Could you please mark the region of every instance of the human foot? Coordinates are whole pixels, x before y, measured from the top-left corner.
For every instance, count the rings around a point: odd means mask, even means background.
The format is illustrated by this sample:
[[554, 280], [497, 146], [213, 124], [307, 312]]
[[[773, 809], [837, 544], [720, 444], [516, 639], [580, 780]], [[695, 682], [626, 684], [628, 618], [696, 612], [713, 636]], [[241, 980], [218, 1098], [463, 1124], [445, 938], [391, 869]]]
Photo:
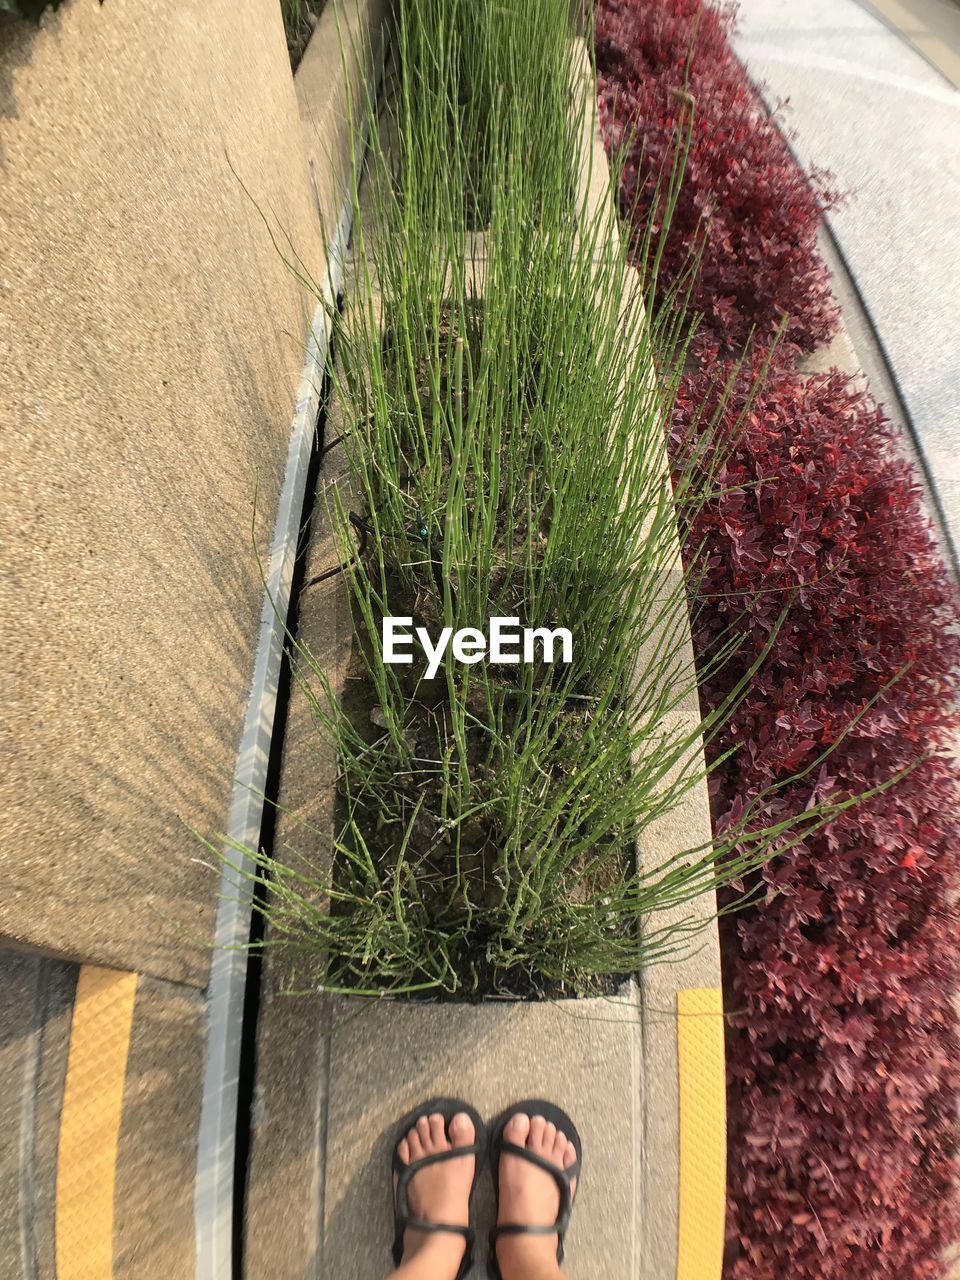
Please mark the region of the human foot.
[[[447, 1156], [414, 1172], [405, 1185], [406, 1213], [413, 1222], [435, 1223], [454, 1228], [467, 1228], [469, 1224], [469, 1203], [476, 1165], [476, 1155], [471, 1151], [460, 1156]], [[471, 1148], [476, 1139], [475, 1125], [469, 1115], [459, 1111], [448, 1123], [440, 1112], [421, 1117], [396, 1146], [398, 1161], [404, 1166], [460, 1148]], [[403, 1232], [402, 1257], [404, 1265], [416, 1256], [430, 1254], [431, 1270], [439, 1277], [455, 1277], [463, 1259], [467, 1241], [465, 1234], [451, 1231], [426, 1232], [411, 1226]], [[395, 1190], [400, 1178], [394, 1173]], [[404, 1209], [402, 1192], [398, 1197]]]
[[[528, 1159], [502, 1151], [499, 1162], [499, 1198], [498, 1227], [507, 1224], [542, 1227], [549, 1227], [556, 1223], [561, 1210], [561, 1192], [555, 1177]], [[550, 1277], [559, 1275], [557, 1232], [540, 1234], [507, 1233], [496, 1238], [496, 1255], [504, 1280], [522, 1276]], [[572, 1141], [552, 1123], [540, 1115], [519, 1113], [509, 1119], [503, 1130], [503, 1141], [525, 1149], [559, 1169], [570, 1169], [577, 1161], [577, 1150]], [[576, 1187], [576, 1178], [570, 1184], [571, 1203]]]

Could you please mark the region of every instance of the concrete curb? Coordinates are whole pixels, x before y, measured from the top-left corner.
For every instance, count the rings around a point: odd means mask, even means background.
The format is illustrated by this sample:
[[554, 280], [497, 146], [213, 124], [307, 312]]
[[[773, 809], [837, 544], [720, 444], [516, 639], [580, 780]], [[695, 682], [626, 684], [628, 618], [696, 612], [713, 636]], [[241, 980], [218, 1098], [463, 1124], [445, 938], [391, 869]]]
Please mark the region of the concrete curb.
[[918, 53], [954, 87], [960, 87], [960, 8], [946, 0], [856, 0], [862, 7], [878, 18]]
[[[722, 989], [715, 895], [710, 892], [657, 920], [658, 925], [694, 919], [702, 925], [696, 952], [649, 968], [640, 975], [643, 1034], [642, 1106], [643, 1158], [643, 1232], [639, 1274], [643, 1280], [719, 1278], [722, 1268], [725, 1207], [725, 1150], [726, 1132]], [[706, 781], [699, 783], [670, 814], [643, 832], [638, 849], [640, 865], [653, 869], [674, 852], [710, 844], [712, 830]], [[620, 236], [608, 162], [595, 113], [585, 124], [584, 158], [580, 178], [580, 199], [588, 220], [601, 219], [619, 252]], [[690, 732], [702, 719], [695, 689], [673, 713], [678, 727]], [[688, 627], [682, 663], [690, 670], [694, 664]], [[582, 75], [591, 76], [590, 55], [584, 43], [581, 52]], [[657, 645], [655, 636], [649, 643], [650, 653], [638, 654], [638, 670], [642, 670]], [[682, 573], [679, 540], [674, 551], [675, 572]], [[669, 474], [665, 443], [660, 463], [665, 475]]]

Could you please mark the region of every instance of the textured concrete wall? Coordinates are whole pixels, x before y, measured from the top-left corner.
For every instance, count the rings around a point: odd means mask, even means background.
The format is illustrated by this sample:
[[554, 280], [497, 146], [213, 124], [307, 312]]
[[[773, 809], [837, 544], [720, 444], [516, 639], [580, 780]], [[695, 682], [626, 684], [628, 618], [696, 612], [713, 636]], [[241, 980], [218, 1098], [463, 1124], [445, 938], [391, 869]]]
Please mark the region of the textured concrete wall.
[[257, 484], [261, 546], [272, 524], [311, 305], [285, 269], [239, 179], [285, 230], [315, 276], [323, 270], [320, 231], [277, 0], [69, 0], [37, 29], [0, 14], [0, 414], [4, 440], [0, 487], [0, 647], [5, 710], [0, 750], [0, 935], [57, 954], [198, 984], [205, 980], [216, 879], [195, 862], [202, 850], [180, 820], [211, 834], [221, 829], [252, 665], [261, 589], [250, 533]]

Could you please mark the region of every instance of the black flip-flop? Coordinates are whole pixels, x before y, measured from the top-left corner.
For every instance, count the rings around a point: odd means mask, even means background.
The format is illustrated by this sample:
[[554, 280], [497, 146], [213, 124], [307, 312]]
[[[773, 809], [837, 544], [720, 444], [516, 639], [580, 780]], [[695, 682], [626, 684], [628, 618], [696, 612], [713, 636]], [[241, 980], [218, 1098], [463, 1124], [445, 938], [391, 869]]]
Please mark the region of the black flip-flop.
[[[479, 1179], [485, 1145], [485, 1128], [479, 1114], [468, 1104], [459, 1099], [437, 1098], [424, 1103], [404, 1118], [398, 1128], [392, 1151], [392, 1170], [398, 1179], [393, 1191], [395, 1234], [393, 1257], [396, 1267], [402, 1262], [404, 1232], [409, 1229], [430, 1233], [446, 1233], [462, 1236], [465, 1241], [465, 1254], [455, 1280], [463, 1280], [474, 1263], [475, 1235], [473, 1227], [430, 1222], [411, 1216], [407, 1199], [407, 1187], [416, 1173], [431, 1164], [471, 1155], [475, 1156], [475, 1169], [469, 1197], [470, 1222], [473, 1221], [474, 1198]], [[444, 1118], [448, 1139], [450, 1121], [460, 1112], [468, 1114], [475, 1128], [475, 1139], [472, 1144], [429, 1155], [406, 1164], [399, 1158], [398, 1147], [400, 1142], [424, 1115], [441, 1114]]]
[[[488, 1267], [492, 1280], [502, 1280], [496, 1253], [496, 1243], [502, 1235], [558, 1235], [557, 1262], [562, 1263], [564, 1255], [564, 1242], [572, 1211], [574, 1198], [571, 1183], [581, 1177], [582, 1147], [580, 1136], [574, 1123], [564, 1111], [552, 1103], [535, 1098], [515, 1104], [498, 1117], [491, 1137], [490, 1150], [491, 1168], [494, 1180], [498, 1217], [499, 1213], [499, 1164], [501, 1156], [506, 1153], [524, 1159], [549, 1173], [557, 1184], [560, 1196], [559, 1210], [555, 1223], [545, 1226], [511, 1223], [496, 1226], [491, 1233]], [[576, 1161], [567, 1168], [561, 1168], [531, 1151], [504, 1140], [503, 1131], [509, 1121], [520, 1112], [529, 1116], [542, 1116], [547, 1122], [551, 1122], [573, 1143], [576, 1153]]]

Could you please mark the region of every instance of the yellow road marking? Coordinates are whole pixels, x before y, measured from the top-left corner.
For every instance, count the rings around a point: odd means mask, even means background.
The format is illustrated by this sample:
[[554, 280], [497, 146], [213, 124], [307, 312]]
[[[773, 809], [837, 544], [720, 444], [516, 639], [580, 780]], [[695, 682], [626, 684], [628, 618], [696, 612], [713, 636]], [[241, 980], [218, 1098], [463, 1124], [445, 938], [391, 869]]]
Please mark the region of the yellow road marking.
[[726, 1111], [722, 993], [719, 988], [678, 990], [678, 1020], [680, 1159], [679, 1226], [677, 1280], [720, 1280], [723, 1260], [726, 1181]]
[[56, 1196], [56, 1280], [112, 1280], [114, 1200], [117, 1155], [124, 1086], [137, 981], [136, 974], [84, 965], [80, 970], [73, 1013], [66, 1080], [60, 1126]]

